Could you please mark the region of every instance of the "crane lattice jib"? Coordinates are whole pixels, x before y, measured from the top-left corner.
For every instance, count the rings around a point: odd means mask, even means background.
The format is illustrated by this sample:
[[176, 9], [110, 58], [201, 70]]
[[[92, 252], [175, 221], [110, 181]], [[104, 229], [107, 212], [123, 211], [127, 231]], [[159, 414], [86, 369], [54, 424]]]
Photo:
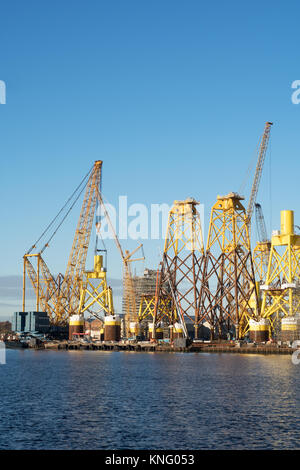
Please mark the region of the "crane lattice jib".
[[135, 287], [133, 280], [130, 266], [132, 262], [146, 259], [145, 258], [144, 255], [140, 258], [133, 259], [132, 257], [143, 245], [141, 244], [131, 252], [127, 251], [124, 253], [113, 225], [108, 212], [104, 203], [101, 193], [99, 189], [96, 190], [99, 202], [103, 210], [118, 249], [120, 252], [123, 263], [123, 294], [125, 309], [125, 323], [126, 335], [129, 334], [129, 326], [130, 322], [136, 322], [138, 319], [138, 313], [137, 309], [136, 300], [137, 295]]
[[79, 304], [80, 291], [79, 284], [84, 272], [92, 227], [95, 211], [97, 196], [97, 190], [100, 186], [101, 176], [102, 161], [96, 161], [88, 181], [83, 203], [73, 242], [73, 243], [66, 270], [63, 283], [62, 290], [65, 295], [62, 295], [69, 301], [69, 314], [76, 311]]
[[264, 242], [268, 240], [266, 226], [262, 210], [261, 205], [257, 203], [255, 203], [255, 207], [256, 223], [260, 242]]
[[263, 167], [264, 162], [267, 148], [269, 140], [271, 125], [274, 124], [270, 122], [266, 122], [264, 131], [260, 145], [258, 159], [254, 179], [253, 183], [250, 197], [247, 210], [247, 215], [248, 223], [250, 223], [257, 195]]
[[24, 260], [27, 274], [30, 280], [36, 295], [37, 301], [37, 311], [46, 311], [48, 314], [51, 322], [56, 323], [67, 318], [63, 314], [58, 318], [56, 314], [56, 310], [55, 305], [56, 305], [57, 285], [46, 264], [39, 253], [36, 255], [32, 255], [32, 259], [36, 257], [37, 261], [39, 273], [39, 275], [33, 265], [30, 261], [28, 256], [24, 256]]
[[46, 293], [43, 287], [42, 283], [39, 283], [37, 274], [35, 269], [33, 265], [29, 260], [28, 258], [25, 259], [26, 267], [26, 271], [30, 280], [36, 295], [37, 296], [39, 296], [41, 309], [45, 311], [47, 307], [46, 297]]

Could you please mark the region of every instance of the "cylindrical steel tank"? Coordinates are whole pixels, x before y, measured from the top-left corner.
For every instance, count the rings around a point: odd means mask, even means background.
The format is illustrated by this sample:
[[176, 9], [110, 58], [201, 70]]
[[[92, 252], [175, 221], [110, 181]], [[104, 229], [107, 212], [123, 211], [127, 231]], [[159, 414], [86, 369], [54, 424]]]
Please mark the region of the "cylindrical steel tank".
[[181, 324], [179, 323], [175, 323], [173, 329], [173, 337], [174, 339], [179, 338], [183, 338], [183, 329]]
[[139, 331], [139, 323], [137, 322], [130, 322], [129, 325], [129, 330], [131, 335], [136, 335], [134, 336], [138, 335]]
[[268, 319], [261, 319], [260, 321], [256, 321], [252, 319], [250, 319], [249, 324], [249, 333], [250, 341], [255, 342], [265, 342], [269, 340], [270, 327], [270, 323]]
[[297, 316], [289, 316], [291, 317], [286, 317], [282, 319], [281, 324], [281, 340], [284, 341], [293, 341], [299, 339], [300, 339], [300, 318]]
[[[162, 328], [159, 326], [158, 326], [155, 331], [155, 335], [156, 339], [163, 339], [163, 328]], [[150, 340], [153, 339], [153, 333], [154, 327], [153, 323], [149, 323], [149, 338]]]
[[153, 327], [154, 329], [153, 323], [149, 323], [148, 326], [149, 339], [150, 341], [153, 337]]
[[107, 341], [120, 341], [120, 337], [121, 325], [120, 317], [117, 315], [109, 315], [104, 318], [104, 340]]
[[163, 339], [163, 328], [159, 327], [157, 328], [156, 329], [156, 339]]
[[97, 272], [101, 272], [103, 265], [103, 256], [101, 255], [94, 255], [94, 271]]
[[281, 235], [290, 235], [294, 234], [294, 211], [290, 210], [284, 210], [282, 211], [281, 212]]
[[71, 340], [75, 338], [78, 334], [81, 335], [84, 333], [84, 316], [82, 315], [71, 315], [69, 321], [69, 339]]

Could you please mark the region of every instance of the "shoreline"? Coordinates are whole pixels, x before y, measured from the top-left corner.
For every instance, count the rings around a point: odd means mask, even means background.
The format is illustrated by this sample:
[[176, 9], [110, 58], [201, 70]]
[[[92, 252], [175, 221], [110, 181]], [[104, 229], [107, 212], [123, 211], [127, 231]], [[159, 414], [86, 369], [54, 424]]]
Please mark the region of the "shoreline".
[[184, 347], [180, 347], [168, 344], [161, 344], [146, 342], [131, 343], [113, 342], [92, 342], [86, 343], [78, 341], [50, 341], [34, 347], [30, 347], [26, 344], [20, 344], [9, 342], [6, 345], [7, 349], [21, 349], [48, 350], [66, 351], [71, 350], [108, 351], [147, 352], [173, 352], [196, 353], [218, 353], [241, 354], [261, 354], [266, 355], [270, 354], [291, 355], [296, 349], [285, 345], [271, 344], [263, 344], [249, 343], [243, 344], [239, 343], [219, 343], [215, 342], [209, 343], [196, 342]]

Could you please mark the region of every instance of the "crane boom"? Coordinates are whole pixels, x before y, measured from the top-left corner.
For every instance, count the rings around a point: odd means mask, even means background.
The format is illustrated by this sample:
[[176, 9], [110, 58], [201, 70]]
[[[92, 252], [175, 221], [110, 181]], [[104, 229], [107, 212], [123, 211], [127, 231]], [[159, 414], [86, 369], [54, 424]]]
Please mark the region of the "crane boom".
[[136, 302], [136, 292], [132, 276], [131, 267], [132, 262], [145, 259], [144, 255], [142, 257], [133, 259], [132, 257], [139, 249], [143, 249], [143, 245], [141, 244], [130, 253], [129, 251], [125, 250], [125, 254], [121, 245], [111, 220], [108, 213], [101, 195], [99, 188], [97, 188], [97, 196], [100, 204], [104, 210], [104, 214], [109, 225], [114, 238], [116, 244], [121, 256], [123, 264], [123, 281], [125, 312], [125, 322], [126, 334], [130, 333], [129, 332], [129, 326], [130, 322], [136, 322], [138, 318], [138, 314]]
[[255, 203], [255, 207], [256, 223], [258, 233], [259, 241], [260, 242], [267, 242], [268, 240], [267, 232], [266, 227], [265, 220], [263, 214], [261, 205], [257, 203]]
[[69, 315], [77, 313], [80, 299], [80, 281], [84, 273], [89, 244], [95, 212], [97, 196], [97, 190], [100, 186], [101, 180], [102, 161], [99, 160], [94, 162], [94, 167], [88, 180], [83, 202], [80, 215], [74, 237], [72, 247], [69, 258], [61, 289], [61, 294], [58, 299], [58, 302], [63, 301], [68, 303], [68, 311]]
[[268, 144], [270, 135], [270, 130], [273, 123], [269, 122], [266, 122], [264, 132], [260, 143], [258, 159], [256, 167], [254, 179], [251, 192], [247, 210], [247, 214], [248, 224], [250, 224], [253, 211], [258, 191], [260, 181], [262, 173], [265, 157]]
[[[40, 307], [49, 314], [50, 319], [53, 324], [58, 325], [66, 323], [70, 315], [78, 312], [80, 297], [80, 289], [85, 267], [94, 217], [97, 198], [97, 189], [99, 189], [101, 181], [101, 175], [102, 161], [95, 162], [92, 169], [77, 188], [71, 197], [80, 190], [80, 192], [64, 217], [52, 235], [50, 241], [76, 202], [82, 191], [80, 188], [86, 178], [88, 178], [85, 188], [85, 193], [83, 202], [65, 274], [63, 277], [60, 273], [55, 279], [41, 255], [48, 243], [45, 244], [42, 250], [34, 254], [31, 253], [32, 249], [36, 247], [36, 242], [24, 256], [23, 283], [23, 311], [25, 308], [25, 278], [27, 273], [35, 292], [37, 300], [37, 311]], [[58, 217], [57, 215], [38, 240], [38, 242]], [[35, 269], [30, 259], [36, 259], [37, 268]], [[72, 198], [69, 199], [58, 215], [60, 215]]]
[[84, 272], [86, 260], [95, 212], [97, 196], [97, 190], [100, 186], [101, 178], [102, 161], [100, 159], [94, 163], [94, 167], [89, 178], [87, 185], [81, 210], [68, 263], [64, 278], [62, 289], [69, 292], [70, 309], [75, 311], [69, 313], [77, 313], [79, 294], [79, 290], [76, 297], [76, 290], [78, 290], [78, 280], [81, 279]]

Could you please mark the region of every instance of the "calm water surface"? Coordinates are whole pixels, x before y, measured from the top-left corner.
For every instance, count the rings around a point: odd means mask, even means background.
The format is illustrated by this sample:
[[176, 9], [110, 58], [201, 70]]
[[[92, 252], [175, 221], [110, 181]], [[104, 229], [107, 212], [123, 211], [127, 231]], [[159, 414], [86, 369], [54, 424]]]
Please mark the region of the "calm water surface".
[[245, 449], [300, 449], [300, 366], [293, 365], [289, 356], [237, 355], [224, 354], [138, 353], [124, 352], [7, 350], [7, 364], [0, 366], [1, 401], [0, 434], [0, 449]]

